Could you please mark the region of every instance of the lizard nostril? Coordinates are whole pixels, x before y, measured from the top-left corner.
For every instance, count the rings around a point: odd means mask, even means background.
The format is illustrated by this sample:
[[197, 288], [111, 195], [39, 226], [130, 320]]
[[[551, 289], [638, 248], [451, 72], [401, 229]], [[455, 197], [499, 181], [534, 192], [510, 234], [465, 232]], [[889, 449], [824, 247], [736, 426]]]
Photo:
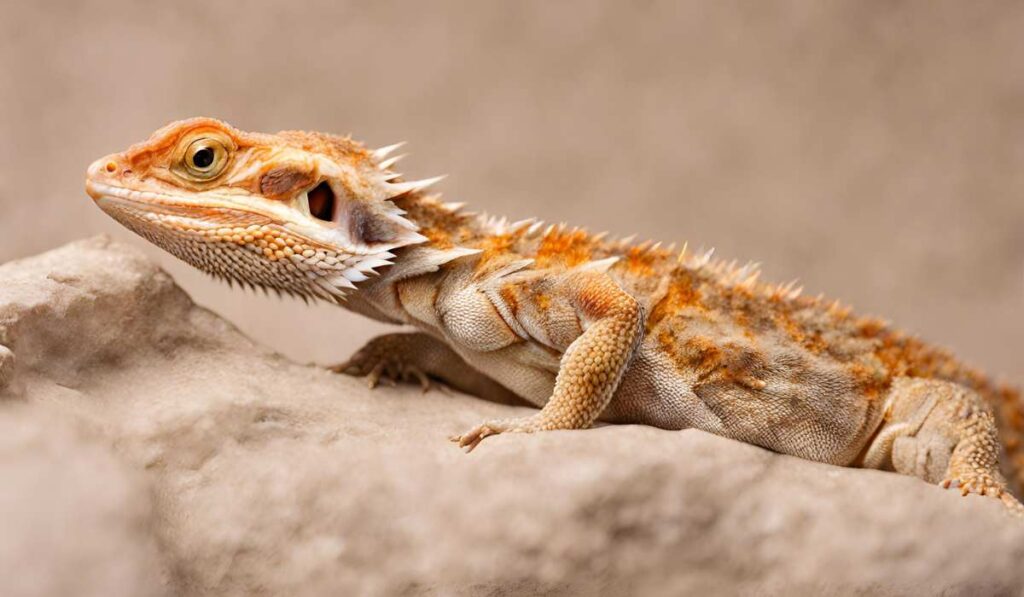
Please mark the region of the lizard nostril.
[[117, 165], [114, 161], [110, 161], [106, 163], [105, 168], [106, 172], [113, 174], [117, 169]]

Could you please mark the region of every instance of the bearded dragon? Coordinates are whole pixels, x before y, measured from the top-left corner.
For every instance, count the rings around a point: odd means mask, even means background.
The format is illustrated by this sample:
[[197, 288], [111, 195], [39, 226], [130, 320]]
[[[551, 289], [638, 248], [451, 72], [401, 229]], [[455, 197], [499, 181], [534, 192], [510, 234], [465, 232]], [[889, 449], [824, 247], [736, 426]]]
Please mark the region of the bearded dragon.
[[1018, 391], [993, 383], [946, 352], [835, 302], [805, 296], [793, 286], [761, 282], [758, 268], [713, 259], [711, 253], [682, 250], [528, 220], [515, 222], [471, 213], [426, 191], [440, 179], [407, 181], [395, 170], [397, 145], [372, 150], [349, 138], [313, 132], [245, 133], [215, 119], [197, 118], [170, 124], [125, 151], [103, 157], [88, 168], [86, 190], [100, 208], [129, 229], [199, 269], [225, 280], [336, 304], [379, 321], [410, 326], [417, 331], [379, 336], [333, 370], [378, 380], [415, 380], [428, 387], [433, 379], [489, 398], [515, 396], [540, 409], [528, 417], [487, 421], [451, 439], [469, 452], [491, 435], [588, 428], [597, 421], [644, 424], [670, 430], [695, 428], [812, 461], [893, 471], [1000, 500], [1013, 512], [1024, 513], [1012, 493], [1024, 486], [1024, 406]]

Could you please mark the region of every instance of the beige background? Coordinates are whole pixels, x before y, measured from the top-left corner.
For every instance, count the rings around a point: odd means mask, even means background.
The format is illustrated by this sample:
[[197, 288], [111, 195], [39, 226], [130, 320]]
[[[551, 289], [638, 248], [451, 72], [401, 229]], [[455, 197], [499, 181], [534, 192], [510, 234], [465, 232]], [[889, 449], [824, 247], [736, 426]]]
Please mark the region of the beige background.
[[[84, 170], [90, 160], [139, 140], [168, 121], [194, 115], [215, 115], [249, 131], [304, 128], [353, 134], [373, 145], [410, 141], [404, 171], [413, 176], [450, 173], [441, 188], [449, 198], [517, 218], [530, 216], [718, 248], [720, 255], [763, 261], [769, 279], [800, 278], [810, 292], [840, 297], [864, 312], [881, 314], [1015, 382], [1024, 382], [1024, 92], [1024, 4], [1017, 2], [674, 2], [240, 2], [179, 0], [172, 2], [4, 2], [0, 28], [0, 262], [101, 232], [144, 246], [94, 208], [81, 189]], [[300, 360], [339, 361], [378, 328], [338, 309], [230, 291], [155, 250], [150, 250], [194, 296], [257, 338]]]

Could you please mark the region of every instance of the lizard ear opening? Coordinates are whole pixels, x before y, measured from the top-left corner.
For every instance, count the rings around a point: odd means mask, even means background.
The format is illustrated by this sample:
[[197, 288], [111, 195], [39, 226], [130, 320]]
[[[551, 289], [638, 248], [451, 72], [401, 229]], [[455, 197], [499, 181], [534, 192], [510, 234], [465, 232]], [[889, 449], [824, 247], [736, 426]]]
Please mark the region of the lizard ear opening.
[[308, 192], [308, 201], [310, 213], [315, 218], [325, 221], [333, 221], [335, 218], [337, 201], [333, 191], [328, 183], [325, 180]]
[[382, 201], [363, 198], [349, 190], [341, 180], [327, 178], [301, 195], [299, 209], [310, 218], [332, 225], [326, 226], [313, 226], [308, 230], [328, 242], [353, 250], [359, 254], [384, 251], [403, 246], [426, 241], [426, 237], [419, 234], [416, 225], [405, 217], [402, 210], [389, 201]]

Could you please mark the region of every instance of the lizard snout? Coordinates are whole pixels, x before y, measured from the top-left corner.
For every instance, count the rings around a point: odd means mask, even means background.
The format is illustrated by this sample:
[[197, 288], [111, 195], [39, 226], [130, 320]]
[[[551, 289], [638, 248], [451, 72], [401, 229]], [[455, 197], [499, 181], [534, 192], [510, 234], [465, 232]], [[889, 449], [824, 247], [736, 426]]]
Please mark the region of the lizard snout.
[[93, 162], [89, 167], [87, 171], [85, 190], [90, 197], [97, 201], [106, 195], [103, 189], [110, 186], [121, 186], [124, 177], [131, 174], [131, 170], [127, 166], [120, 154], [111, 154]]

